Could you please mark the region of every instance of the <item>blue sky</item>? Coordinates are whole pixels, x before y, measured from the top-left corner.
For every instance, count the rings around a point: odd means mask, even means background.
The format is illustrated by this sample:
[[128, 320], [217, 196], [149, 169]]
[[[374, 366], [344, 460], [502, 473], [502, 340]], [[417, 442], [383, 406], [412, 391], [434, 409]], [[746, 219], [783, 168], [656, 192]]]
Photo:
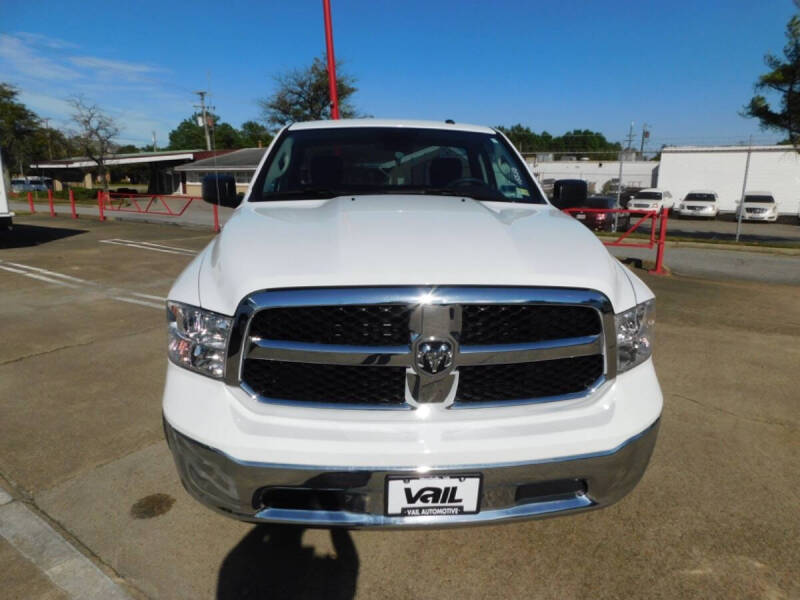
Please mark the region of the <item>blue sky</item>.
[[[415, 1], [395, 2], [332, 0], [336, 54], [358, 80], [357, 108], [376, 117], [447, 119], [488, 125], [522, 123], [557, 135], [575, 127], [599, 130], [612, 140], [621, 140], [633, 120], [638, 133], [644, 121], [652, 126], [651, 146], [688, 143], [738, 143], [752, 134], [757, 142], [771, 143], [778, 138], [736, 114], [751, 96], [756, 78], [765, 71], [763, 54], [782, 50], [785, 24], [795, 10], [790, 0], [654, 1]], [[193, 112], [194, 90], [210, 88], [217, 114], [236, 126], [259, 115], [256, 101], [274, 90], [273, 74], [307, 64], [325, 49], [320, 0], [242, 2], [229, 1], [33, 2], [29, 0], [1, 0], [0, 5], [0, 80], [16, 84], [28, 106], [60, 127], [67, 125], [69, 110], [64, 99], [80, 92], [123, 122], [123, 142], [148, 143], [153, 129], [164, 146], [168, 131]]]

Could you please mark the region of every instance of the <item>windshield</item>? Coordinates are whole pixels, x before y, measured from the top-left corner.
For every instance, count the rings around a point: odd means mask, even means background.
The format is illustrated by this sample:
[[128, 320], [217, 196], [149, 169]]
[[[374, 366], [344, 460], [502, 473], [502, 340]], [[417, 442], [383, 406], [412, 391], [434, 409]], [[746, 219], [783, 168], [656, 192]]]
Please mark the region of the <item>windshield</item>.
[[747, 203], [774, 203], [773, 197], [766, 195], [746, 195], [744, 201]]
[[633, 199], [654, 200], [661, 200], [662, 196], [661, 192], [637, 192]]
[[687, 201], [706, 201], [711, 202], [715, 201], [714, 195], [709, 193], [688, 193], [685, 199]]
[[285, 131], [254, 185], [251, 201], [263, 201], [287, 199], [327, 198], [344, 195], [383, 194], [431, 194], [465, 196], [482, 200], [545, 203], [527, 168], [508, 147], [500, 135], [447, 130], [392, 127], [344, 127], [324, 129]]

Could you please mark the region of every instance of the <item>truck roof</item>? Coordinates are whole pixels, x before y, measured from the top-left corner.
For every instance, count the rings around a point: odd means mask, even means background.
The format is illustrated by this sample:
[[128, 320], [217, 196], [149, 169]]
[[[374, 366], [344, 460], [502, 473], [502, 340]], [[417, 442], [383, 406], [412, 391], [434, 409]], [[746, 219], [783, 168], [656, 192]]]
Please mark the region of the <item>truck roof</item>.
[[357, 127], [384, 127], [438, 129], [474, 132], [491, 134], [495, 133], [494, 129], [488, 127], [463, 123], [448, 123], [444, 121], [413, 120], [401, 119], [378, 119], [369, 118], [365, 119], [349, 119], [313, 121], [293, 123], [288, 130], [300, 130]]

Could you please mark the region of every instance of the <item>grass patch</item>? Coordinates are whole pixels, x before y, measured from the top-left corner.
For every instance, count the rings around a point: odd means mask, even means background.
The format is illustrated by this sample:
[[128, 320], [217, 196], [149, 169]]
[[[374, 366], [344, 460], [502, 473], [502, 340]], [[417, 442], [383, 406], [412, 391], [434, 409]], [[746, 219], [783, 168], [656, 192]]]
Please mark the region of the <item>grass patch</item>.
[[[738, 242], [732, 239], [706, 238], [679, 236], [674, 236], [667, 233], [666, 242], [674, 242], [692, 244], [722, 245], [738, 247], [784, 248], [787, 249], [800, 249], [800, 241], [796, 241], [788, 240], [784, 241], [742, 240]], [[625, 238], [625, 239], [649, 240], [651, 235], [635, 232]], [[598, 237], [604, 240], [613, 240], [619, 237], [614, 235], [598, 234]]]

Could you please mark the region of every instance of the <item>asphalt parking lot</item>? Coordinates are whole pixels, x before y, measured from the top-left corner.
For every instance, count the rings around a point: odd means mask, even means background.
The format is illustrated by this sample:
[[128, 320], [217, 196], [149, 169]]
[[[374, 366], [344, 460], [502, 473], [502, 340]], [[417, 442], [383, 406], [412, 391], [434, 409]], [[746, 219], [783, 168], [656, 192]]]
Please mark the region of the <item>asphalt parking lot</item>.
[[660, 437], [648, 471], [634, 492], [612, 508], [575, 516], [490, 527], [433, 531], [330, 531], [250, 525], [229, 520], [198, 505], [182, 489], [162, 434], [160, 401], [166, 360], [163, 300], [174, 278], [213, 235], [206, 230], [162, 225], [34, 216], [17, 218], [15, 229], [0, 240], [0, 428], [0, 598], [68, 598], [62, 583], [78, 560], [73, 556], [53, 565], [52, 552], [35, 549], [37, 539], [15, 525], [15, 514], [35, 514], [97, 570], [84, 576], [134, 598], [550, 598], [800, 598], [800, 492], [800, 414], [797, 389], [800, 360], [800, 287], [759, 282], [641, 275], [657, 294], [658, 317], [655, 359], [665, 398]]

